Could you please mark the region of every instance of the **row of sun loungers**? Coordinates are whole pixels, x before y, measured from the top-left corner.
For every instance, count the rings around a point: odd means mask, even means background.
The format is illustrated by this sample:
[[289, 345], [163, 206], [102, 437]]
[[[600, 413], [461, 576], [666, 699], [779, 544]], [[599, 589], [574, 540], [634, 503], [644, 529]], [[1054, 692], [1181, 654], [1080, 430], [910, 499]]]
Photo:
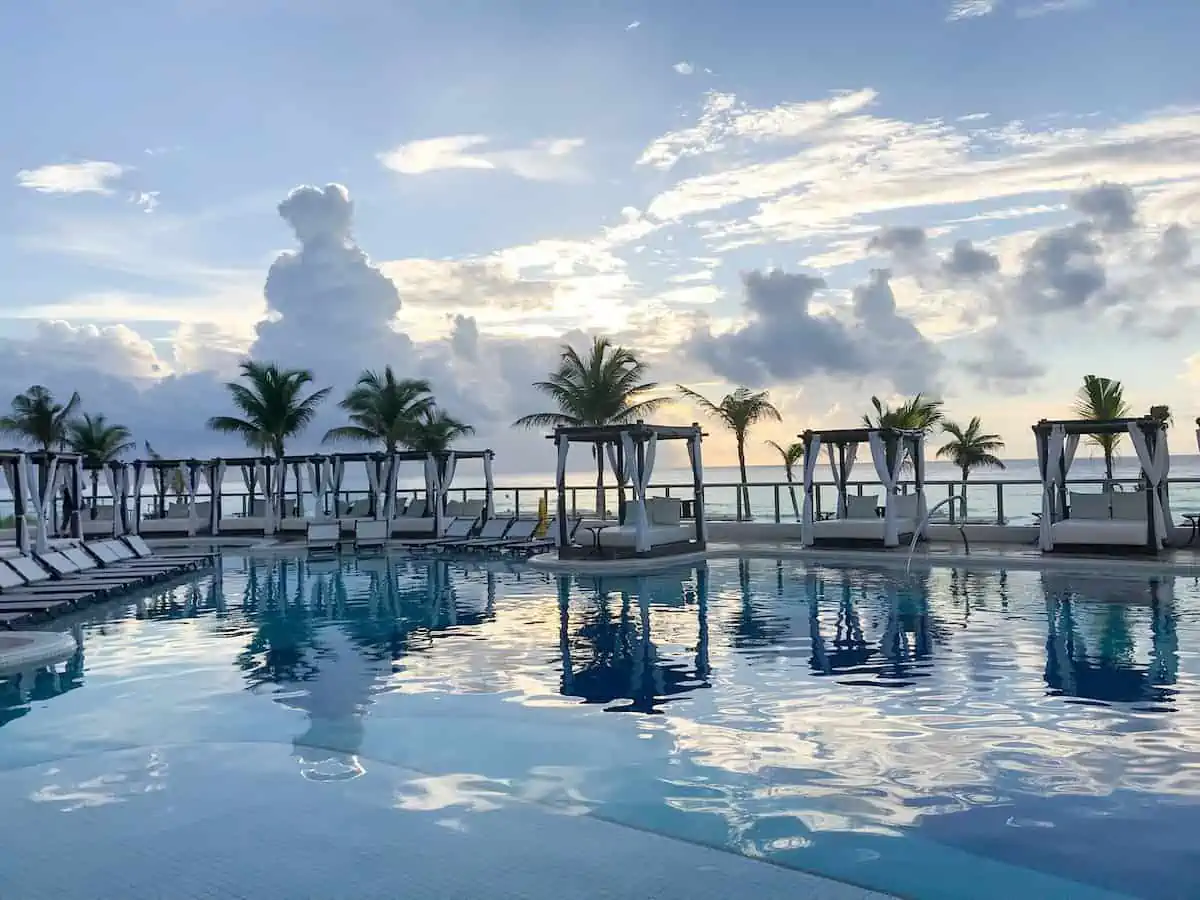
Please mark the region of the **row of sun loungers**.
[[121, 540], [114, 539], [60, 547], [36, 556], [14, 554], [0, 558], [0, 627], [10, 627], [34, 620], [47, 618], [157, 582], [173, 578], [210, 563], [210, 554], [159, 556], [138, 536], [129, 536]]
[[[539, 520], [495, 517], [480, 524], [479, 518], [462, 516], [450, 519], [441, 537], [393, 538], [394, 531], [386, 520], [361, 520], [356, 523], [352, 546], [356, 553], [380, 551], [389, 546], [414, 550], [506, 553], [516, 555], [531, 555], [552, 547], [557, 529], [556, 520], [551, 520], [544, 536], [536, 536]], [[309, 523], [307, 539], [308, 552], [315, 556], [336, 554], [342, 548], [341, 530], [336, 522], [324, 523]], [[571, 520], [569, 531], [572, 537], [579, 526], [580, 519]]]

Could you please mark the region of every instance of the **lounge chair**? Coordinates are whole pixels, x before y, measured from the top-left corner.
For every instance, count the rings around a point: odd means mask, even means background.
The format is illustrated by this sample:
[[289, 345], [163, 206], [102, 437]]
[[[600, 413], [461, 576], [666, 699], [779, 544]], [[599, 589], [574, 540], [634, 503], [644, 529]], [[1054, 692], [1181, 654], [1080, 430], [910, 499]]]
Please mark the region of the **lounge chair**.
[[[555, 546], [558, 538], [557, 520], [554, 516], [548, 523], [546, 533], [541, 536], [531, 536], [523, 540], [506, 541], [487, 549], [495, 550], [499, 552], [528, 557], [537, 553], [550, 550]], [[568, 521], [568, 542], [572, 541], [582, 522], [581, 517], [575, 517]], [[533, 522], [533, 527], [531, 531], [536, 530], [537, 520], [528, 520]]]
[[105, 573], [99, 569], [98, 563], [86, 554], [82, 554], [84, 566], [66, 553], [70, 552], [74, 557], [74, 551], [40, 553], [36, 561], [50, 571], [52, 575], [60, 584], [92, 588], [101, 593], [110, 594], [143, 586], [154, 579], [144, 572]]
[[388, 521], [383, 519], [359, 519], [354, 522], [354, 548], [356, 552], [369, 551], [379, 552], [383, 550], [390, 536], [390, 526]]
[[112, 504], [96, 506], [94, 510], [81, 510], [82, 518], [81, 524], [84, 537], [112, 535], [114, 526], [115, 508]]
[[437, 537], [434, 531], [435, 527], [435, 518], [431, 515], [426, 515], [426, 503], [419, 499], [414, 499], [405, 509], [403, 513], [391, 520], [391, 535], [406, 538], [422, 538], [433, 539]]
[[307, 550], [310, 556], [336, 554], [340, 548], [340, 528], [337, 521], [329, 522], [310, 522], [307, 527], [306, 540]]
[[493, 544], [504, 539], [509, 528], [514, 524], [514, 520], [503, 518], [493, 518], [484, 523], [475, 537], [440, 542], [437, 546], [439, 550], [452, 550], [471, 549], [481, 545]]
[[94, 557], [105, 570], [113, 571], [141, 572], [151, 576], [167, 578], [182, 574], [191, 568], [190, 564], [173, 563], [166, 560], [156, 561], [152, 559], [143, 560], [137, 557], [123, 542], [114, 540], [88, 542], [83, 549]]
[[445, 528], [443, 536], [439, 538], [432, 537], [432, 531], [429, 538], [416, 538], [402, 539], [398, 541], [399, 545], [411, 548], [424, 547], [433, 547], [444, 543], [460, 541], [471, 537], [475, 524], [475, 519], [457, 518], [450, 521]]
[[190, 554], [157, 554], [140, 535], [125, 535], [122, 539], [133, 553], [139, 558], [183, 565], [190, 563], [192, 568], [210, 564], [214, 555], [210, 553]]
[[83, 605], [96, 597], [94, 592], [61, 590], [53, 592], [29, 588], [22, 577], [4, 561], [0, 561], [0, 625], [10, 627], [32, 619], [51, 618], [55, 613]]

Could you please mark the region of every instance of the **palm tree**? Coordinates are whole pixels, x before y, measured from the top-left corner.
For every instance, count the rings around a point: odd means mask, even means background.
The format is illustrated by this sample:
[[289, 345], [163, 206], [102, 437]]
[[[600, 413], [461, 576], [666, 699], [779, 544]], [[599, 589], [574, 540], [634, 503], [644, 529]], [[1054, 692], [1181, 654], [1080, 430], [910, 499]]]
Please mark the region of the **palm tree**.
[[971, 418], [966, 428], [950, 421], [943, 422], [942, 429], [944, 433], [950, 435], [952, 439], [937, 450], [936, 457], [948, 459], [961, 470], [963, 487], [962, 511], [966, 518], [966, 504], [967, 484], [971, 469], [988, 467], [1006, 469], [1005, 463], [996, 456], [995, 452], [1004, 449], [1005, 445], [998, 434], [983, 433], [980, 419], [976, 416]]
[[751, 427], [761, 421], [768, 420], [781, 421], [780, 412], [770, 403], [768, 391], [753, 391], [744, 387], [739, 387], [715, 404], [696, 392], [682, 385], [676, 385], [684, 399], [690, 400], [709, 416], [717, 420], [734, 433], [736, 442], [741, 484], [739, 506], [744, 509], [747, 519], [751, 514], [745, 456], [745, 441]]
[[1173, 424], [1173, 415], [1170, 409], [1169, 405], [1163, 404], [1161, 405], [1154, 405], [1149, 408], [1148, 416], [1168, 426]]
[[355, 386], [338, 405], [349, 413], [350, 424], [329, 430], [323, 438], [325, 442], [343, 440], [382, 444], [388, 453], [394, 452], [421, 416], [434, 406], [434, 400], [429, 381], [421, 379], [397, 379], [391, 366], [386, 366], [382, 373], [365, 370], [358, 379]]
[[780, 454], [789, 487], [789, 492], [795, 516], [798, 522], [801, 514], [793, 484], [794, 480], [794, 467], [804, 459], [804, 444], [800, 442], [793, 442], [785, 447], [772, 440], [767, 440], [767, 444], [772, 447]]
[[[226, 384], [235, 406], [245, 417], [216, 416], [207, 420], [207, 427], [215, 432], [240, 435], [251, 449], [267, 452], [281, 460], [285, 454], [285, 441], [303, 431], [313, 420], [318, 406], [330, 392], [330, 388], [323, 388], [303, 397], [303, 389], [314, 381], [313, 372], [303, 369], [279, 369], [275, 363], [261, 363], [248, 360], [240, 363], [241, 375], [249, 384], [231, 382]], [[280, 499], [285, 496], [286, 466], [277, 489]]]
[[868, 428], [891, 428], [929, 432], [943, 420], [942, 401], [926, 399], [919, 393], [894, 409], [884, 404], [875, 396], [870, 397], [874, 411], [874, 417], [870, 413], [863, 415], [862, 422]]
[[32, 445], [46, 452], [62, 448], [67, 444], [68, 422], [80, 404], [80, 395], [75, 391], [65, 405], [57, 403], [52, 393], [42, 385], [33, 385], [23, 393], [14, 397], [11, 402], [11, 413], [0, 418], [0, 432]]
[[[157, 500], [157, 512], [160, 517], [165, 516], [166, 505], [165, 503], [168, 483], [177, 500], [182, 500], [187, 491], [186, 482], [182, 473], [177, 467], [171, 468], [169, 476], [166, 471], [160, 467], [151, 468], [152, 477], [155, 485]], [[147, 456], [154, 461], [163, 461], [162, 455], [156, 451], [149, 442], [145, 440], [144, 447]]]
[[[1130, 415], [1130, 407], [1123, 394], [1123, 385], [1119, 381], [1093, 375], [1085, 375], [1082, 384], [1077, 394], [1073, 409], [1076, 415], [1085, 420], [1105, 420], [1125, 418]], [[1104, 454], [1106, 477], [1106, 489], [1111, 490], [1115, 452], [1121, 438], [1120, 434], [1089, 435], [1088, 440]]]
[[98, 486], [102, 467], [109, 462], [118, 459], [121, 455], [135, 446], [129, 429], [121, 425], [108, 423], [103, 414], [92, 415], [84, 414], [81, 418], [68, 423], [66, 442], [72, 451], [84, 457], [85, 463], [91, 465], [91, 516], [95, 518], [98, 496]]
[[[628, 349], [614, 344], [607, 338], [596, 337], [585, 359], [569, 344], [563, 348], [558, 368], [544, 381], [534, 383], [533, 387], [549, 396], [557, 407], [557, 411], [527, 415], [514, 422], [514, 427], [531, 428], [552, 428], [558, 426], [602, 426], [632, 422], [658, 408], [667, 398], [643, 398], [658, 387], [657, 383], [645, 381], [649, 368]], [[597, 465], [596, 510], [602, 516], [604, 511], [604, 455], [597, 446], [594, 450]]]
[[454, 441], [475, 434], [474, 427], [456, 420], [443, 410], [435, 408], [431, 405], [423, 410], [417, 420], [410, 424], [401, 441], [410, 449], [427, 453], [443, 454], [450, 449]]

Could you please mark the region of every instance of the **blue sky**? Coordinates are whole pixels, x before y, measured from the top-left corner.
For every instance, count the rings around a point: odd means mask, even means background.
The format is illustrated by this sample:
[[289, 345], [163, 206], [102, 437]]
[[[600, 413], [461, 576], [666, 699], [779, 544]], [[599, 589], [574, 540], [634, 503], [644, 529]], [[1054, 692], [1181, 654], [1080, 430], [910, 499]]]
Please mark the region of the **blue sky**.
[[[10, 347], [0, 386], [12, 394], [36, 380], [70, 391], [159, 444], [218, 448], [200, 424], [221, 403], [220, 385], [246, 353], [288, 354], [342, 391], [361, 366], [387, 363], [434, 378], [444, 403], [477, 423], [481, 440], [514, 453], [539, 445], [504, 426], [539, 402], [527, 386], [551, 365], [558, 344], [605, 332], [643, 352], [660, 379], [719, 394], [739, 383], [770, 389], [788, 420], [763, 438], [856, 419], [872, 393], [890, 397], [922, 389], [943, 396], [954, 418], [980, 414], [1020, 455], [1029, 453], [1028, 423], [1061, 412], [1085, 372], [1124, 379], [1137, 405], [1169, 401], [1187, 419], [1195, 383], [1197, 256], [1189, 252], [1200, 217], [1200, 90], [1193, 59], [1200, 7], [1185, 0], [848, 0], [842, 4], [473, 2], [335, 4], [313, 0], [150, 0], [106, 6], [76, 2], [0, 4], [0, 113], [9, 126], [0, 147], [0, 338]], [[338, 256], [302, 251], [299, 283], [325, 286], [264, 301], [266, 272], [297, 241], [276, 207], [296, 186], [344, 184], [353, 203], [353, 227]], [[773, 268], [824, 281], [810, 292], [803, 279], [777, 282], [779, 298], [746, 292], [744, 274]], [[399, 299], [377, 286], [370, 265], [395, 282]], [[340, 216], [340, 195], [321, 194], [324, 212]], [[709, 460], [725, 461], [731, 447], [716, 439]]]

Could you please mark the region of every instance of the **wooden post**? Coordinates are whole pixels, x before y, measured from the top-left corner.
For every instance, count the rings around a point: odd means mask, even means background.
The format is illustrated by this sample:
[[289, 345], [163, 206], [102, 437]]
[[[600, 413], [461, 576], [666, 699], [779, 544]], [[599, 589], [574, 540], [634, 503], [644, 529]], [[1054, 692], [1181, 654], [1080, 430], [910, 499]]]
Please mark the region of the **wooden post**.
[[[81, 468], [79, 461], [73, 461], [71, 465], [70, 482], [70, 492], [72, 500], [69, 523], [69, 534], [71, 538], [78, 540], [83, 538], [81, 507], [83, 484]], [[116, 507], [116, 498], [114, 497], [114, 507], [113, 516], [117, 515], [119, 511]], [[119, 478], [114, 478], [119, 490], [121, 482]]]
[[12, 478], [10, 482], [13, 497], [15, 541], [19, 549], [23, 552], [28, 552], [30, 546], [26, 511], [27, 493], [26, 480], [27, 470], [25, 466], [26, 458], [24, 454], [20, 454], [5, 462], [11, 466]]
[[845, 442], [838, 442], [839, 469], [837, 477], [838, 483], [837, 487], [838, 491], [837, 501], [838, 507], [837, 518], [848, 518], [847, 476], [846, 469], [846, 446]]
[[[1159, 546], [1154, 513], [1155, 492], [1160, 488], [1151, 488], [1146, 478], [1147, 530], [1147, 546], [1149, 551], [1157, 553]], [[1153, 459], [1157, 449], [1157, 444], [1160, 433], [1157, 428], [1152, 429], [1145, 424], [1140, 424], [1151, 459]]]
[[690, 460], [692, 464], [695, 530], [697, 544], [700, 549], [706, 548], [707, 533], [704, 497], [703, 470], [701, 449], [702, 445], [702, 437], [699, 424], [693, 423], [696, 433], [688, 439]]
[[560, 443], [564, 438], [559, 432], [555, 434], [556, 459], [556, 479], [557, 509], [556, 513], [559, 536], [558, 541], [560, 552], [569, 545], [569, 532], [567, 520], [565, 470], [561, 470], [557, 464], [557, 460], [563, 452]]

